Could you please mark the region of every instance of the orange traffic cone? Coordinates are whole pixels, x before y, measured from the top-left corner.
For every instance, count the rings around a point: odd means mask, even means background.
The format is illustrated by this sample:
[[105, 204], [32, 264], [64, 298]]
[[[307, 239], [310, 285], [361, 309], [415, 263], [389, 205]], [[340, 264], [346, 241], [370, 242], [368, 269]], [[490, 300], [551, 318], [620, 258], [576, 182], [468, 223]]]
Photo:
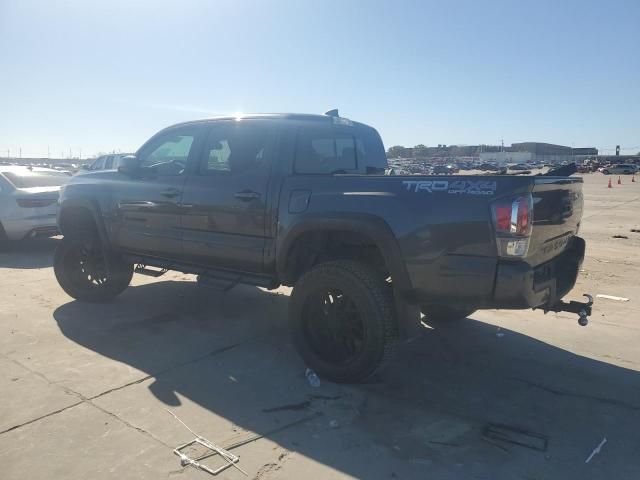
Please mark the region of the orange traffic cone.
[[620, 175], [617, 182], [618, 184], [622, 184]]
[[608, 188], [612, 188], [612, 183], [610, 178], [608, 181]]

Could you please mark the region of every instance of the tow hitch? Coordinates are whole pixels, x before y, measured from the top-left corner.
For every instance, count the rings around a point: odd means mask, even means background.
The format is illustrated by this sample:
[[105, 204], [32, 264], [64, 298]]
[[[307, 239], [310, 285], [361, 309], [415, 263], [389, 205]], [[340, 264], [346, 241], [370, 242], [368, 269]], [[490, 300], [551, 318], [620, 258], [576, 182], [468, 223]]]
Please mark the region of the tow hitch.
[[575, 313], [579, 315], [578, 321], [579, 325], [584, 326], [588, 325], [588, 318], [592, 313], [593, 297], [587, 293], [582, 295], [587, 298], [587, 302], [570, 301], [570, 302], [559, 301], [550, 307], [545, 307], [545, 314], [550, 311], [557, 312], [564, 312]]

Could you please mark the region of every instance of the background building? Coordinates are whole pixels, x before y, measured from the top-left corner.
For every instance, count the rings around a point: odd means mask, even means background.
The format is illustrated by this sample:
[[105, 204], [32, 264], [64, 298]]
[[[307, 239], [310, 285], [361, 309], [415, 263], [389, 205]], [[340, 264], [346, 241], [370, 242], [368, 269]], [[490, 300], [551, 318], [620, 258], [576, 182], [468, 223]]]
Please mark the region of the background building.
[[598, 149], [591, 147], [574, 148], [567, 146], [535, 142], [522, 142], [520, 143], [514, 143], [509, 147], [505, 147], [504, 151], [480, 153], [480, 161], [485, 162], [508, 163], [547, 163], [556, 164], [564, 162], [573, 162], [577, 161], [580, 163], [587, 158], [593, 157], [598, 155]]

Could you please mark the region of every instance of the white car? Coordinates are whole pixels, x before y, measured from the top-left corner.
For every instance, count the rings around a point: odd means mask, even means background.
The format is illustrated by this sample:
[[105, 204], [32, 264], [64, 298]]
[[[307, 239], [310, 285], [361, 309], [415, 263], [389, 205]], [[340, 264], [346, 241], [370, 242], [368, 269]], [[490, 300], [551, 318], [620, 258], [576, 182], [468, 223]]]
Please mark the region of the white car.
[[636, 174], [638, 171], [638, 166], [634, 164], [616, 164], [618, 165], [613, 165], [606, 167], [602, 168], [602, 173], [606, 175], [611, 174]]
[[53, 169], [21, 166], [0, 166], [0, 245], [11, 240], [17, 240], [37, 236], [52, 236], [58, 233], [56, 220], [58, 196], [61, 186], [68, 182], [70, 175]]

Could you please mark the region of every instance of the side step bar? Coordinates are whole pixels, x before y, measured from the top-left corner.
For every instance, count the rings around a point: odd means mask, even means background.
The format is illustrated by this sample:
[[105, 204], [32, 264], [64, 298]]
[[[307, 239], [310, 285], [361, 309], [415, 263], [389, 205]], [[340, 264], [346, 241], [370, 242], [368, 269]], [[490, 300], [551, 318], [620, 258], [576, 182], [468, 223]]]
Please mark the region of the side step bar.
[[277, 288], [279, 284], [274, 276], [270, 275], [228, 270], [208, 268], [197, 265], [178, 263], [173, 260], [156, 258], [139, 255], [125, 255], [126, 260], [135, 265], [134, 272], [151, 277], [159, 277], [171, 270], [197, 275], [199, 285], [212, 288], [218, 290], [227, 291], [239, 284], [243, 284], [252, 285], [269, 289]]
[[152, 269], [143, 264], [137, 264], [134, 269], [134, 273], [140, 274], [156, 278], [161, 276], [168, 272], [169, 269], [165, 268], [157, 269]]

